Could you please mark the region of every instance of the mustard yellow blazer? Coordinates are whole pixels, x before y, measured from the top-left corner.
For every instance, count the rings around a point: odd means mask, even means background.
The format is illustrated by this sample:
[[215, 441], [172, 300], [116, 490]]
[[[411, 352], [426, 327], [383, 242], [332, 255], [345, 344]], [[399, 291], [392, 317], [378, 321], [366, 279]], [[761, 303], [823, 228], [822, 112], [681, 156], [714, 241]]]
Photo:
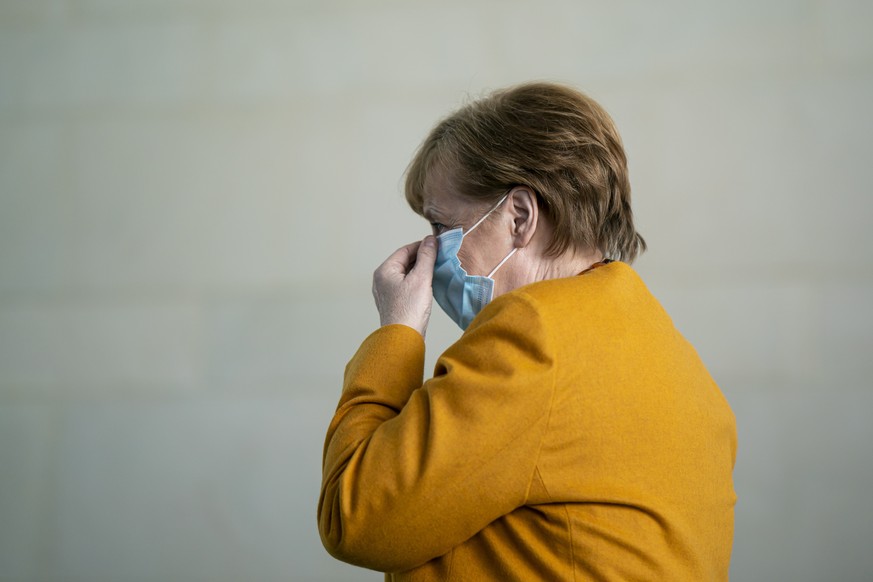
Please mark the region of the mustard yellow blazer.
[[498, 297], [478, 315], [460, 339], [439, 358], [433, 377], [422, 384], [425, 348], [421, 335], [405, 325], [384, 326], [369, 336], [346, 367], [343, 393], [326, 437], [318, 521], [324, 547], [340, 560], [387, 573], [387, 581], [531, 581], [538, 580], [727, 581], [732, 542], [735, 494], [731, 477], [736, 455], [736, 421], [725, 399], [691, 345], [678, 333], [667, 314], [629, 265], [615, 261], [578, 276], [535, 283]]

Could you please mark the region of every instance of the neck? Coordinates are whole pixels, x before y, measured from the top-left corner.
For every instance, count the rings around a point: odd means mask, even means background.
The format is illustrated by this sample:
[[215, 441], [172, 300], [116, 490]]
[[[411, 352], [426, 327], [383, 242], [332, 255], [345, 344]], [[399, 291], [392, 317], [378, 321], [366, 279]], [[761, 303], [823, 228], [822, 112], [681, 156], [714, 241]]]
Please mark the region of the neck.
[[[495, 296], [535, 282], [575, 276], [588, 269], [593, 265], [603, 260], [603, 254], [598, 250], [586, 252], [577, 251], [573, 252], [569, 251], [558, 257], [551, 257], [542, 255], [532, 256], [520, 249], [511, 260], [495, 275]], [[515, 261], [515, 268], [507, 269]], [[506, 269], [503, 278], [499, 275]]]
[[588, 269], [594, 264], [603, 260], [603, 256], [601, 252], [597, 250], [585, 253], [577, 252], [571, 254], [569, 252], [555, 259], [542, 257], [541, 256], [538, 267], [535, 271], [535, 281], [574, 276], [579, 274]]

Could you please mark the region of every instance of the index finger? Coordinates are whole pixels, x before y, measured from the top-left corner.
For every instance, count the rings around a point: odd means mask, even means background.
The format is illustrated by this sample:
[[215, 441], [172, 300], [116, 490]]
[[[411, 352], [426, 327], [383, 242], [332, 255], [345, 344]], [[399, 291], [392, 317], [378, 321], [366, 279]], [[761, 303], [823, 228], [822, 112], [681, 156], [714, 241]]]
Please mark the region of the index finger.
[[413, 267], [417, 256], [417, 251], [422, 241], [417, 241], [403, 246], [398, 249], [388, 257], [384, 263], [386, 265], [390, 264], [396, 267], [400, 267], [405, 272]]

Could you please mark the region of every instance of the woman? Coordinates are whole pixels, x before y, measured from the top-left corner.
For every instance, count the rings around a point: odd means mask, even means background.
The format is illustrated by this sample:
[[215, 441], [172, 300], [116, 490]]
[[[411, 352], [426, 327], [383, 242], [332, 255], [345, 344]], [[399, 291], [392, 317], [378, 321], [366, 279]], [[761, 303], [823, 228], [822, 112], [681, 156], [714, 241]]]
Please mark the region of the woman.
[[[541, 83], [509, 88], [463, 107], [437, 125], [423, 143], [407, 171], [406, 196], [411, 208], [431, 222], [434, 235], [395, 251], [375, 272], [373, 290], [382, 325], [365, 340], [346, 368], [343, 395], [327, 432], [318, 520], [324, 546], [338, 559], [387, 573], [387, 580], [727, 580], [733, 533], [735, 422], [731, 409], [692, 348], [628, 264], [646, 247], [633, 225], [625, 154], [612, 120], [594, 100], [565, 86]], [[465, 331], [439, 359], [432, 378], [423, 383], [424, 339], [431, 308], [431, 290], [440, 305]]]

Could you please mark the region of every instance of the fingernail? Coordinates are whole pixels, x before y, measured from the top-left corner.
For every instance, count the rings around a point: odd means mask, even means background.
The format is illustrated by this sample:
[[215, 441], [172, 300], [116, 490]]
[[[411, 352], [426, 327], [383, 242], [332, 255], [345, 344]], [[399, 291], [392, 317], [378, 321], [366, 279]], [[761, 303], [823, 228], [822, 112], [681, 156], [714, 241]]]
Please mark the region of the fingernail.
[[424, 240], [424, 244], [429, 247], [433, 247], [435, 244], [435, 238], [432, 236], [426, 236]]

